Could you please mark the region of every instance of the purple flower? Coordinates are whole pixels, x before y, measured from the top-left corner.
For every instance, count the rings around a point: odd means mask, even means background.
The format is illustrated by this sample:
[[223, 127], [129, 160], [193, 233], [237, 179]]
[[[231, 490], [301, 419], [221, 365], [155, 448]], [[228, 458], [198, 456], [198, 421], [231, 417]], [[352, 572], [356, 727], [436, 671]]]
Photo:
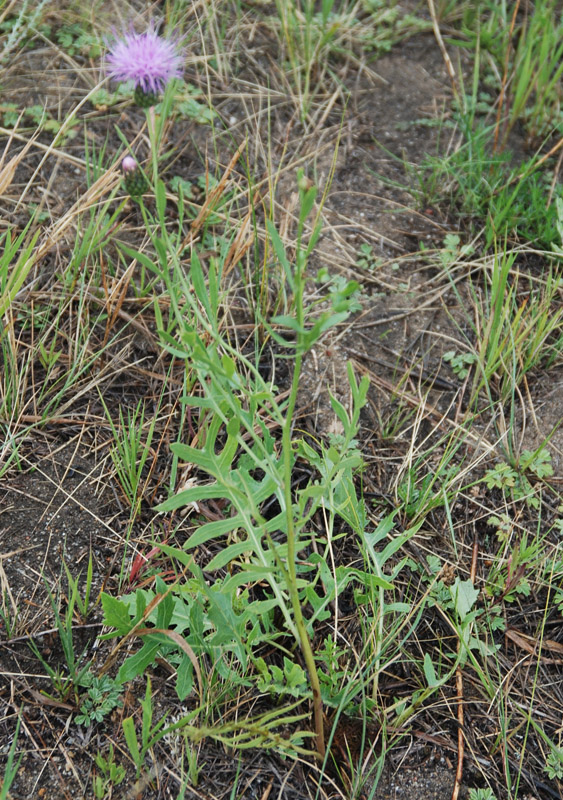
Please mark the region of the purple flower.
[[115, 41], [107, 57], [108, 74], [112, 79], [122, 82], [133, 81], [135, 90], [154, 97], [163, 92], [168, 82], [175, 77], [180, 77], [182, 72], [183, 54], [178, 41], [168, 40], [159, 36], [151, 27], [146, 33], [138, 34], [132, 30]]

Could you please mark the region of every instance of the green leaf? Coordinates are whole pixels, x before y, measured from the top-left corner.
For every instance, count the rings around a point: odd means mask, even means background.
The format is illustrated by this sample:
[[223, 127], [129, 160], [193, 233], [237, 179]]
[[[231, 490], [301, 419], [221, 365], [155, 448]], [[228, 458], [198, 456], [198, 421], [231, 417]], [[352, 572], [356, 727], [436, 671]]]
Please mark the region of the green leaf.
[[179, 699], [182, 701], [189, 695], [193, 688], [193, 667], [190, 658], [185, 654], [177, 670], [176, 691]]
[[227, 474], [234, 460], [238, 447], [238, 442], [237, 438], [240, 430], [240, 420], [234, 417], [228, 422], [227, 427], [228, 439], [218, 459], [218, 467], [220, 474]]
[[135, 725], [133, 717], [128, 717], [122, 721], [122, 726], [126, 742], [136, 767], [140, 767], [142, 763], [141, 753], [135, 729]]
[[[276, 572], [275, 566], [266, 566], [257, 563], [255, 564], [244, 564], [244, 571], [238, 572], [225, 580], [223, 586], [224, 593], [231, 593], [241, 586], [258, 581], [269, 580]], [[277, 599], [267, 599], [269, 600], [255, 601], [247, 606], [244, 613], [246, 617], [253, 615], [255, 608], [257, 616], [279, 605]], [[282, 590], [285, 590], [285, 583], [276, 575], [275, 580]]]
[[271, 318], [270, 322], [275, 325], [280, 325], [293, 331], [299, 334], [305, 334], [306, 329], [298, 324], [296, 318], [290, 315], [278, 315]]
[[121, 242], [118, 243], [119, 248], [125, 252], [129, 257], [136, 260], [152, 272], [154, 272], [158, 275], [160, 275], [160, 271], [153, 261], [149, 257], [137, 250], [129, 247], [129, 246]]
[[[36, 231], [29, 242], [22, 250], [23, 242], [32, 221], [32, 219], [13, 243], [9, 230], [5, 239], [4, 253], [0, 257], [0, 317], [6, 311], [24, 282], [34, 262], [32, 255], [33, 249], [40, 232]], [[12, 264], [12, 260], [18, 250], [19, 252], [16, 263]]]
[[209, 472], [213, 469], [214, 462], [210, 455], [206, 450], [195, 448], [185, 444], [179, 443], [173, 443], [171, 446], [172, 453], [184, 462], [196, 464]]
[[437, 677], [431, 657], [429, 653], [426, 653], [424, 657], [424, 662], [423, 667], [425, 676], [429, 687], [434, 688], [440, 685], [440, 681]]
[[206, 568], [208, 571], [214, 571], [222, 568], [246, 552], [252, 551], [252, 544], [246, 540], [241, 542], [238, 542], [222, 549], [209, 563]]
[[125, 634], [129, 632], [133, 625], [127, 605], [120, 600], [108, 594], [102, 592], [101, 599], [104, 615], [103, 624], [117, 629], [120, 634]]
[[522, 452], [521, 458], [521, 462], [524, 469], [528, 469], [541, 479], [547, 477], [551, 477], [554, 473], [550, 452], [545, 447], [536, 452], [526, 450]]
[[300, 199], [300, 205], [299, 222], [301, 227], [305, 220], [310, 214], [314, 204], [317, 193], [317, 187], [313, 185], [307, 186], [308, 181], [302, 168], [300, 168], [297, 173], [297, 180]]
[[150, 676], [147, 674], [147, 685], [144, 699], [139, 701], [142, 708], [142, 739], [143, 749], [146, 753], [148, 742], [148, 736], [151, 731], [153, 714], [152, 691]]
[[317, 243], [319, 238], [322, 231], [322, 223], [319, 221], [316, 225], [309, 239], [305, 253], [306, 257], [310, 255]]
[[293, 293], [295, 290], [295, 283], [293, 274], [293, 270], [286, 256], [284, 244], [274, 224], [271, 220], [266, 220], [266, 226], [276, 255], [283, 268], [288, 282]]
[[144, 645], [136, 654], [126, 659], [119, 670], [117, 678], [118, 682], [123, 683], [132, 680], [145, 672], [146, 668], [154, 662], [159, 650], [161, 646], [161, 642], [145, 641]]
[[209, 639], [209, 644], [213, 646], [229, 644], [233, 647], [242, 665], [246, 668], [246, 651], [242, 641], [245, 625], [244, 618], [236, 614], [232, 607], [232, 598], [224, 594], [217, 588], [205, 591], [205, 587], [202, 586], [210, 602], [208, 613], [209, 618], [217, 630]]
[[370, 384], [369, 376], [363, 374], [358, 385], [357, 383], [352, 362], [348, 360], [347, 365], [347, 370], [349, 382], [351, 388], [354, 406], [355, 408], [360, 409], [367, 403], [367, 395]]
[[235, 362], [231, 357], [226, 354], [224, 354], [221, 359], [221, 362], [226, 375], [229, 380], [232, 379], [235, 374], [236, 370], [236, 366]]
[[156, 184], [155, 191], [157, 209], [158, 219], [163, 226], [165, 224], [166, 208], [166, 188], [164, 182], [160, 179], [158, 179]]
[[342, 423], [344, 430], [346, 434], [350, 431], [351, 423], [348, 413], [346, 409], [343, 405], [329, 390], [330, 402], [333, 409], [335, 413], [339, 419]]
[[164, 554], [168, 555], [176, 559], [184, 566], [191, 567], [194, 563], [193, 555], [186, 553], [183, 549], [159, 543], [158, 546]]
[[313, 326], [304, 333], [303, 340], [303, 346], [305, 350], [309, 349], [320, 337], [324, 332], [346, 320], [349, 315], [349, 311], [344, 311], [337, 313], [325, 313], [315, 322]]
[[160, 577], [157, 577], [156, 582], [156, 588], [157, 594], [164, 595], [164, 597], [158, 605], [157, 612], [156, 627], [162, 629], [167, 629], [170, 623], [174, 609], [174, 599], [171, 592], [167, 590], [166, 586]]
[[204, 276], [200, 260], [194, 247], [192, 251], [190, 276], [197, 298], [205, 310], [209, 322], [214, 323], [214, 321]]
[[463, 622], [473, 607], [479, 595], [479, 591], [474, 587], [471, 580], [461, 581], [457, 577], [455, 582], [449, 589], [454, 605], [455, 610], [461, 622]]
[[201, 525], [187, 541], [184, 546], [186, 549], [190, 549], [210, 541], [211, 539], [219, 537], [237, 530], [244, 525], [244, 520], [240, 514], [235, 516], [226, 518]]
[[207, 499], [231, 499], [229, 491], [215, 482], [211, 485], [199, 486], [193, 487], [180, 492], [157, 506], [156, 510], [160, 512], [175, 510], [191, 503]]
[[157, 252], [158, 257], [159, 257], [162, 270], [168, 270], [168, 253], [167, 242], [163, 239], [156, 235], [152, 235], [152, 241], [154, 246]]
[[[207, 280], [209, 300], [212, 314], [211, 318], [216, 324], [218, 307], [219, 305], [219, 284], [217, 272], [217, 259], [211, 256], [209, 263]], [[223, 256], [223, 260], [219, 259], [219, 264], [223, 263], [225, 256]]]

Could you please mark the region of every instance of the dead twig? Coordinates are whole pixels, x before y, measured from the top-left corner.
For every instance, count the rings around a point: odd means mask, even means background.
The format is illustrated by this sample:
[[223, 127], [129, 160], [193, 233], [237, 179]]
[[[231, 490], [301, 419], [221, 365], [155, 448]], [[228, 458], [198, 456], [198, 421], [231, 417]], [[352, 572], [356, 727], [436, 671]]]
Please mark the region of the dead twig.
[[434, 0], [428, 0], [428, 6], [432, 22], [434, 35], [435, 37], [445, 63], [451, 83], [453, 92], [456, 100], [459, 100], [459, 90], [457, 84], [457, 80], [454, 68], [444, 43], [440, 30], [435, 7]]

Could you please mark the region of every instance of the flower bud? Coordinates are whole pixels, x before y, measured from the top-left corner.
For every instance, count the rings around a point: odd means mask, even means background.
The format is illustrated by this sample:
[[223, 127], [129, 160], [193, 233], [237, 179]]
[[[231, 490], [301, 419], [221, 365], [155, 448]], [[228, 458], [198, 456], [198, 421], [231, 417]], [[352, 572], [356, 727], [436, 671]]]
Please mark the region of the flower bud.
[[123, 172], [125, 189], [131, 197], [138, 197], [145, 193], [148, 189], [148, 183], [145, 177], [134, 158], [128, 155], [123, 158], [121, 165]]

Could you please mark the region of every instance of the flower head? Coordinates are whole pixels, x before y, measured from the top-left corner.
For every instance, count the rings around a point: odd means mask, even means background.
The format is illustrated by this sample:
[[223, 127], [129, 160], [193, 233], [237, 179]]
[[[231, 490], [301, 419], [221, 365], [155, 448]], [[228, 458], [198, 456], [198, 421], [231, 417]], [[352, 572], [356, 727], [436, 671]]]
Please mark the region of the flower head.
[[127, 154], [122, 160], [121, 164], [123, 172], [123, 176], [125, 189], [130, 196], [134, 198], [138, 197], [145, 193], [149, 188], [148, 183], [142, 171], [134, 158]]
[[178, 42], [160, 37], [152, 27], [146, 32], [141, 34], [131, 31], [115, 41], [107, 57], [108, 75], [115, 80], [123, 82], [132, 81], [135, 87], [136, 96], [140, 93], [151, 97], [155, 104], [157, 95], [163, 92], [168, 82], [175, 77], [180, 77], [183, 58], [183, 54]]

